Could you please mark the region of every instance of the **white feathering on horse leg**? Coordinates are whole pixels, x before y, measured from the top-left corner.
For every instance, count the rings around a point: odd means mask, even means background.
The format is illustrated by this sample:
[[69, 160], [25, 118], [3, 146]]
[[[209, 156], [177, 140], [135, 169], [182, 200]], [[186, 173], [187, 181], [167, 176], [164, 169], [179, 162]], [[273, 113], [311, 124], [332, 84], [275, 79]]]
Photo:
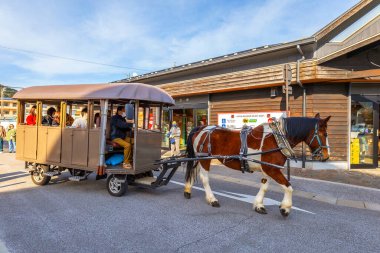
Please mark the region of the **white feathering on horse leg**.
[[[259, 208], [264, 207], [263, 202], [265, 195], [266, 191], [268, 190], [269, 184], [269, 180], [267, 178], [263, 178], [261, 182], [261, 186], [259, 191], [255, 198], [255, 200], [253, 204], [253, 208]], [[265, 182], [265, 183], [262, 182], [266, 181]]]
[[[191, 193], [191, 190], [195, 181], [195, 175], [199, 174], [198, 173], [198, 172], [194, 173], [191, 173], [190, 176], [189, 180], [185, 182], [184, 192], [189, 193]], [[197, 168], [196, 166], [195, 170], [199, 171], [199, 168], [197, 164]]]
[[292, 206], [292, 194], [293, 190], [292, 186], [285, 187], [287, 186], [283, 185], [282, 186], [283, 190], [284, 188], [284, 197], [281, 203], [281, 208], [289, 208], [289, 210]]
[[209, 180], [208, 171], [207, 171], [204, 169], [203, 168], [199, 162], [198, 166], [200, 167], [200, 179], [202, 180], [203, 186], [205, 190], [206, 196], [206, 201], [210, 204], [212, 204], [214, 202], [218, 202], [218, 201], [215, 197], [213, 193], [209, 184]]

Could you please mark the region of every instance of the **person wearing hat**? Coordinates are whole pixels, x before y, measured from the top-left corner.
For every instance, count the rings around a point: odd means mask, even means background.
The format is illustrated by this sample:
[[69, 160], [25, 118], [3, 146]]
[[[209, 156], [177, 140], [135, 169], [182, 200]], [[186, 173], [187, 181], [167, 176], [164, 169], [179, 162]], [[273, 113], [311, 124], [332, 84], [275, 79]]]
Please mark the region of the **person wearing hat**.
[[29, 114], [26, 119], [26, 124], [29, 125], [36, 125], [36, 114], [35, 109], [36, 111], [36, 105], [33, 105], [29, 112]]
[[172, 126], [169, 133], [169, 139], [171, 146], [171, 156], [179, 155], [180, 153], [180, 148], [179, 150], [181, 132], [180, 128], [177, 125], [176, 121], [172, 121]]

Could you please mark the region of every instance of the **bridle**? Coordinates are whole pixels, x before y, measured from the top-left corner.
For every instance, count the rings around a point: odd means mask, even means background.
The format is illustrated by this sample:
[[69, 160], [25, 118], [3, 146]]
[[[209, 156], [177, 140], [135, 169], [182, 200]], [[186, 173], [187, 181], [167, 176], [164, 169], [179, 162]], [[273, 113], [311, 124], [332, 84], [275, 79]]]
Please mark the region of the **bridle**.
[[[314, 132], [313, 136], [308, 144], [309, 148], [312, 143], [313, 143], [314, 139], [316, 139], [318, 143], [319, 147], [312, 152], [312, 158], [319, 158], [321, 161], [323, 157], [323, 156], [322, 152], [323, 148], [329, 149], [329, 146], [325, 145], [323, 145], [319, 135], [319, 126], [318, 121], [315, 125]], [[328, 135], [326, 131], [326, 135], [325, 136], [327, 141]]]

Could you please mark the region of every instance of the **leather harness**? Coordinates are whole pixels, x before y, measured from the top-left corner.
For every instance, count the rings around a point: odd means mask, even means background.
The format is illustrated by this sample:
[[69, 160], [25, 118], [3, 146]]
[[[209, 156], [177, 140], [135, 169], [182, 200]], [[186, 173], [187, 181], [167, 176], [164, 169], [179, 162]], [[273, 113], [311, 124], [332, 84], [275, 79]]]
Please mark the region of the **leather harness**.
[[[288, 141], [285, 135], [281, 125], [278, 121], [272, 121], [274, 122], [269, 124], [272, 131], [272, 133], [275, 137], [278, 147], [277, 149], [262, 152], [258, 152], [254, 154], [248, 154], [248, 148], [247, 139], [253, 128], [249, 126], [245, 125], [241, 128], [240, 135], [241, 145], [239, 155], [241, 173], [250, 172], [250, 173], [254, 172], [249, 169], [248, 159], [247, 161], [248, 156], [253, 155], [263, 154], [277, 151], [281, 151], [287, 158], [294, 158], [295, 154]], [[201, 143], [199, 147], [199, 151], [203, 151], [204, 145], [207, 139], [208, 140], [207, 153], [203, 152], [196, 152], [197, 156], [212, 156], [211, 135], [214, 131], [220, 127], [213, 126], [208, 129], [205, 129], [200, 130], [206, 132], [206, 136]]]

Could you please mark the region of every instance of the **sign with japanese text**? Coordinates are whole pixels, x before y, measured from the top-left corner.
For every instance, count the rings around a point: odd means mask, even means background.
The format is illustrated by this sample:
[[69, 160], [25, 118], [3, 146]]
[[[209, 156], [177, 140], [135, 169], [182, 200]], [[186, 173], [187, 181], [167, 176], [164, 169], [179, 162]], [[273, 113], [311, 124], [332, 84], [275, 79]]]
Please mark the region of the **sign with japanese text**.
[[286, 112], [259, 112], [237, 113], [218, 113], [218, 124], [219, 126], [231, 129], [241, 129], [245, 125], [253, 127], [256, 127], [264, 123], [268, 123], [272, 122], [273, 118], [279, 119], [281, 117], [286, 117]]

